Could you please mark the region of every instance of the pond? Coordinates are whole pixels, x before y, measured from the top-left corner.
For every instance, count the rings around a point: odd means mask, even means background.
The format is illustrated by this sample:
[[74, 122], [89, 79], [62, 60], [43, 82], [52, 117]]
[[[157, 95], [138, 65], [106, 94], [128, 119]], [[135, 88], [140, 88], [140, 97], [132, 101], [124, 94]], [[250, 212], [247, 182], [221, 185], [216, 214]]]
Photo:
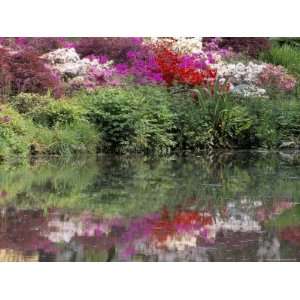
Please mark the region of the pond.
[[300, 152], [237, 152], [215, 152], [193, 155], [164, 157], [122, 156], [103, 155], [96, 157], [78, 157], [67, 160], [53, 157], [41, 157], [26, 163], [8, 163], [0, 165], [0, 261], [300, 261]]

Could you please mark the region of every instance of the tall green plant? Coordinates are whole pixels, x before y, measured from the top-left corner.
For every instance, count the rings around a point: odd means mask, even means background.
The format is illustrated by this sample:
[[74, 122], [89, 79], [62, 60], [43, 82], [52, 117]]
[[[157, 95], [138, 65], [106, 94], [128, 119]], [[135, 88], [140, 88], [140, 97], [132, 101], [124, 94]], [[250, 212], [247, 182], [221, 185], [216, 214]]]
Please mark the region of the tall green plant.
[[213, 87], [204, 89], [202, 88], [192, 90], [195, 94], [197, 99], [196, 104], [200, 105], [202, 111], [206, 113], [209, 121], [209, 129], [210, 139], [208, 145], [210, 148], [223, 147], [230, 148], [240, 146], [250, 146], [250, 138], [252, 126], [252, 121], [245, 108], [237, 105], [231, 95], [223, 89], [226, 84], [220, 84], [220, 82], [216, 81]]

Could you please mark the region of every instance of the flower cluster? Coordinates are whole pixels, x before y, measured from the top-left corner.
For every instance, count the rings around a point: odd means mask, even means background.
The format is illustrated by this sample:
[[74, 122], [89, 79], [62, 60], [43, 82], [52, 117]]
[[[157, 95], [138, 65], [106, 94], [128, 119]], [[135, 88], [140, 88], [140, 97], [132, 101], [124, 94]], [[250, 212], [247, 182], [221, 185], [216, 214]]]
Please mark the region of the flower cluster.
[[65, 47], [69, 42], [64, 38], [60, 37], [52, 37], [54, 38], [46, 37], [38, 37], [34, 38], [30, 37], [19, 37], [15, 38], [3, 38], [0, 40], [0, 44], [15, 50], [23, 50], [25, 49], [33, 51], [41, 55], [59, 48]]
[[221, 38], [204, 38], [203, 41], [204, 45], [211, 42], [213, 40], [217, 43], [219, 48], [229, 49], [235, 52], [236, 53], [242, 53], [247, 55], [251, 57], [257, 58], [259, 53], [261, 52], [269, 49], [271, 45], [269, 39], [264, 37], [223, 37]]
[[247, 63], [249, 64], [239, 63], [230, 63], [228, 64], [222, 63], [216, 66], [218, 71], [218, 76], [227, 80], [231, 83], [235, 85], [244, 84], [256, 84], [258, 80], [259, 76], [263, 70], [265, 66], [265, 64], [258, 64], [251, 62]]
[[274, 88], [285, 92], [289, 92], [293, 90], [295, 88], [296, 84], [297, 83], [295, 78], [291, 75], [287, 74], [286, 70], [281, 66], [275, 66], [270, 64], [266, 64], [268, 65], [265, 65], [258, 78], [258, 84], [263, 87], [265, 87]]
[[79, 89], [93, 89], [105, 85], [119, 85], [132, 82], [136, 84], [164, 85], [171, 86], [178, 84], [190, 87], [212, 85], [217, 79], [221, 84], [227, 82], [226, 89], [236, 94], [247, 97], [266, 97], [272, 90], [290, 92], [296, 87], [296, 79], [288, 73], [283, 67], [262, 63], [247, 62], [231, 63], [227, 61], [232, 58], [238, 59], [240, 53], [256, 57], [256, 52], [267, 48], [270, 42], [265, 38], [202, 38], [198, 37], [156, 38], [83, 38], [72, 39], [64, 38], [24, 38], [0, 38], [0, 96], [25, 92], [44, 93], [50, 89], [57, 97], [65, 92], [62, 86], [62, 80], [67, 92]]
[[225, 64], [227, 63], [221, 63], [216, 66], [219, 78], [222, 80], [227, 81], [231, 86], [231, 91], [236, 94], [246, 97], [260, 97], [265, 96], [266, 90], [258, 86], [258, 79], [266, 64], [258, 64], [251, 62], [247, 64], [241, 63], [231, 63]]
[[266, 95], [266, 88], [272, 88], [287, 92], [292, 91], [296, 85], [296, 80], [293, 76], [288, 74], [286, 70], [281, 66], [276, 66], [269, 64], [262, 63], [260, 64], [249, 62], [248, 64], [238, 63], [230, 63], [228, 64], [222, 63], [215, 65], [219, 77], [229, 82], [232, 86], [231, 88], [232, 92], [247, 97], [260, 97]]
[[192, 86], [203, 86], [215, 81], [216, 77], [216, 71], [210, 68], [195, 56], [183, 55], [169, 49], [165, 47], [160, 47], [156, 49], [156, 61], [158, 65], [163, 78], [167, 85], [182, 84]]
[[150, 40], [152, 44], [160, 44], [169, 45], [172, 50], [180, 53], [189, 54], [200, 53], [202, 50], [202, 38], [200, 37], [179, 37], [177, 38], [151, 38]]
[[160, 70], [155, 58], [155, 54], [149, 45], [144, 45], [137, 50], [128, 51], [127, 56], [127, 63], [117, 64], [116, 67], [117, 73], [123, 76], [128, 76], [132, 78], [136, 83], [141, 84], [162, 84], [163, 80]]
[[70, 90], [78, 89], [83, 88], [92, 89], [98, 86], [106, 84], [116, 84], [116, 80], [114, 78], [114, 69], [111, 61], [107, 61], [106, 63], [102, 64], [100, 63], [98, 58], [92, 57], [81, 59], [76, 52], [74, 48], [61, 48], [49, 53], [43, 55], [43, 58], [47, 60], [49, 64], [54, 70], [58, 71], [61, 76], [68, 85]]

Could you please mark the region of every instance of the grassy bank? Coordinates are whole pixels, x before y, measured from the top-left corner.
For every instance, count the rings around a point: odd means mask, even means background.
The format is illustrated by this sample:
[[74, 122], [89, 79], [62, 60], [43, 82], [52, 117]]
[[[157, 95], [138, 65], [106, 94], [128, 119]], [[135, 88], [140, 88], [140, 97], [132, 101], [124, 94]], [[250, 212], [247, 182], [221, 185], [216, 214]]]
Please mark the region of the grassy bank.
[[204, 149], [224, 148], [249, 149], [261, 148], [274, 149], [286, 147], [297, 148], [300, 143], [300, 102], [296, 99], [242, 99], [226, 94], [217, 94], [213, 97], [196, 91], [188, 92], [175, 92], [163, 87], [140, 86], [134, 87], [103, 88], [93, 92], [82, 92], [70, 98], [56, 100], [48, 96], [43, 96], [32, 94], [23, 94], [7, 99], [0, 107], [0, 158], [4, 160], [15, 155], [26, 158], [31, 155], [41, 154], [70, 155], [78, 153], [112, 152], [119, 153], [168, 153], [176, 151], [190, 151], [194, 152]]

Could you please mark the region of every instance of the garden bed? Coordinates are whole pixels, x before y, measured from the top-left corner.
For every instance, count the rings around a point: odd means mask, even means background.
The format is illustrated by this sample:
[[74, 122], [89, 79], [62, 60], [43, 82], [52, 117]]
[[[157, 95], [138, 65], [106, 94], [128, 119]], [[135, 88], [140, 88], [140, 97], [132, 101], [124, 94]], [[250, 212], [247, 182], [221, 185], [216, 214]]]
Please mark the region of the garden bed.
[[281, 40], [279, 44], [266, 38], [181, 38], [177, 39], [107, 38], [82, 38], [74, 39], [52, 38], [8, 38], [1, 41], [0, 54], [0, 90], [1, 94], [0, 115], [0, 159], [5, 160], [12, 156], [27, 157], [40, 154], [69, 155], [80, 153], [96, 154], [100, 152], [158, 154], [169, 154], [175, 152], [196, 152], [206, 149], [269, 149], [298, 148], [300, 144], [299, 134], [300, 126], [299, 79], [299, 47]]

